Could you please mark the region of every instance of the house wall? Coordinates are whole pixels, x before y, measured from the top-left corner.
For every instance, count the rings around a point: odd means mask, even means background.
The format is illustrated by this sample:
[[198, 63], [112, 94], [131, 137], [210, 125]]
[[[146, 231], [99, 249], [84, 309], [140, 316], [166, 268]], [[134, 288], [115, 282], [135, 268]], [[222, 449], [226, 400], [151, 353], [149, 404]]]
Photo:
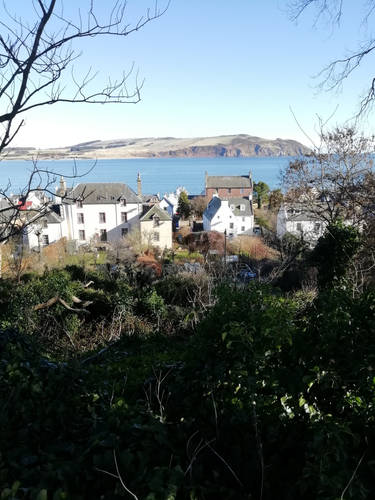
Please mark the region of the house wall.
[[287, 216], [285, 208], [281, 206], [278, 212], [277, 217], [277, 221], [276, 230], [278, 238], [282, 238], [285, 234], [287, 230], [286, 227], [286, 220]]
[[[284, 237], [287, 232], [299, 238], [303, 237], [305, 241], [310, 242], [314, 244], [323, 234], [327, 225], [326, 222], [317, 220], [296, 220], [292, 218], [294, 217], [288, 218], [287, 210], [281, 205], [277, 217], [277, 236], [280, 238]], [[317, 226], [319, 223], [319, 229]]]
[[[133, 226], [138, 223], [140, 212], [141, 214], [141, 204], [128, 204], [122, 207], [120, 203], [115, 203], [111, 204], [84, 204], [80, 209], [77, 204], [70, 205], [68, 209], [68, 217], [70, 229], [70, 239], [77, 240], [80, 245], [88, 242], [93, 238], [100, 238], [100, 229], [106, 229], [107, 233], [107, 242], [118, 240], [122, 237], [122, 229], [127, 228], [129, 232]], [[85, 230], [85, 240], [79, 240], [79, 230]], [[85, 222], [81, 223], [78, 220], [78, 214], [83, 214]], [[127, 213], [127, 222], [122, 222], [122, 212]], [[100, 213], [105, 213], [105, 222], [100, 222]]]
[[[311, 242], [315, 242], [323, 235], [326, 224], [321, 221], [286, 221], [286, 232], [298, 237], [303, 237], [307, 241]], [[316, 228], [316, 224], [319, 224], [319, 229]]]
[[[140, 227], [142, 242], [146, 244], [151, 244], [152, 246], [156, 246], [162, 249], [166, 248], [168, 249], [172, 248], [172, 221], [160, 221], [157, 226], [152, 219], [148, 221], [140, 221]], [[153, 236], [156, 232], [159, 236], [159, 240], [156, 242]]]
[[28, 246], [31, 249], [38, 248], [39, 246], [38, 235], [37, 237], [36, 231], [41, 230], [40, 239], [40, 246], [43, 246], [44, 236], [48, 236], [49, 244], [53, 243], [59, 240], [64, 236], [66, 236], [62, 231], [62, 225], [58, 223], [48, 224], [46, 228], [41, 228], [40, 223], [36, 222], [37, 223], [31, 225], [26, 228], [23, 240], [24, 244]]
[[233, 237], [242, 234], [252, 234], [254, 225], [254, 219], [253, 215], [241, 215], [239, 216], [235, 215], [229, 205], [227, 200], [221, 200], [221, 206], [211, 220], [203, 213], [203, 227], [205, 231], [216, 231], [224, 233], [226, 229], [228, 236]]
[[161, 209], [166, 211], [169, 215], [172, 218], [174, 214], [175, 210], [174, 211], [174, 206], [169, 203], [164, 197], [158, 204], [158, 205]]
[[251, 195], [252, 198], [252, 190], [250, 187], [246, 188], [207, 188], [206, 186], [206, 195], [210, 200], [215, 195], [219, 196], [220, 198], [231, 197], [248, 197]]

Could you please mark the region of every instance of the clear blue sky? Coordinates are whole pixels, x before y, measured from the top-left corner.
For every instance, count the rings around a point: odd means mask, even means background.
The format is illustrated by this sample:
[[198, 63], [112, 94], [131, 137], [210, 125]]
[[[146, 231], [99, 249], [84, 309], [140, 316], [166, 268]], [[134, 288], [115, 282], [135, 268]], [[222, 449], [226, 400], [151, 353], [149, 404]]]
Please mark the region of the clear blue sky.
[[[290, 106], [306, 131], [314, 137], [318, 114], [325, 120], [339, 105], [331, 125], [342, 122], [352, 116], [361, 94], [369, 81], [370, 61], [365, 61], [363, 67], [348, 80], [340, 93], [319, 92], [316, 88], [317, 80], [313, 78], [328, 62], [355, 47], [364, 35], [364, 27], [360, 28], [360, 13], [357, 2], [344, 1], [346, 14], [339, 29], [331, 30], [324, 19], [314, 28], [314, 11], [306, 13], [297, 24], [291, 21], [286, 10], [287, 2], [274, 0], [171, 0], [170, 8], [164, 16], [128, 38], [91, 39], [82, 44], [83, 55], [76, 63], [77, 72], [84, 71], [91, 66], [99, 70], [98, 83], [109, 75], [114, 78], [134, 62], [140, 76], [145, 78], [141, 103], [134, 105], [69, 105], [61, 104], [35, 110], [27, 115], [26, 122], [17, 139], [17, 144], [40, 147], [61, 146], [89, 140], [153, 136], [171, 136], [180, 137], [243, 133], [269, 138], [292, 138], [308, 143], [292, 116]], [[134, 21], [153, 0], [129, 0], [129, 20]], [[67, 11], [87, 5], [87, 0], [65, 0]], [[373, 131], [371, 116], [363, 126], [368, 131]], [[103, 13], [111, 1], [98, 2]], [[15, 4], [23, 5], [21, 0], [15, 0]]]

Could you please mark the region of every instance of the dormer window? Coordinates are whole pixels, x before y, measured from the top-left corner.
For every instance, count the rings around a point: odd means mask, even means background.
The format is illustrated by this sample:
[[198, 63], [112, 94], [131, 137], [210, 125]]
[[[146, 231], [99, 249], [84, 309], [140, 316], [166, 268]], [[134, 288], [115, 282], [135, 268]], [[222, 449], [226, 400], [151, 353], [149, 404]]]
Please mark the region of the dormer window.
[[96, 198], [98, 202], [101, 198], [101, 196], [99, 195], [97, 195], [97, 198]]
[[126, 200], [125, 198], [121, 198], [120, 201], [120, 205], [123, 207], [127, 206], [126, 205]]
[[157, 215], [156, 214], [153, 218], [154, 226], [159, 226], [160, 224], [160, 217]]
[[231, 204], [230, 207], [231, 210], [234, 210], [235, 209], [235, 205], [233, 204]]
[[240, 205], [240, 210], [243, 211], [245, 211], [245, 205], [243, 204]]
[[77, 208], [83, 208], [83, 201], [81, 199], [77, 199], [79, 200], [76, 200]]

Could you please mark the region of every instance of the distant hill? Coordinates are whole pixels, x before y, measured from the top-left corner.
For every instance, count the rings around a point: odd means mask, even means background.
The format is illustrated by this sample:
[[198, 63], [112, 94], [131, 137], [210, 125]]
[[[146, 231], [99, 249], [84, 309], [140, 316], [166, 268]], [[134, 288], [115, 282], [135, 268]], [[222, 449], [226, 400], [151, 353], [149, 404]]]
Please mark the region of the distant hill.
[[294, 140], [280, 139], [271, 140], [244, 134], [211, 137], [183, 138], [164, 137], [160, 138], [143, 138], [100, 141], [102, 140], [95, 140], [78, 144], [64, 148], [37, 150], [33, 148], [8, 148], [7, 153], [7, 159], [24, 159], [37, 156], [41, 159], [68, 158], [99, 158], [104, 159], [127, 158], [175, 158], [185, 157], [190, 158], [197, 157], [258, 157], [281, 156], [296, 156], [310, 152], [309, 148]]

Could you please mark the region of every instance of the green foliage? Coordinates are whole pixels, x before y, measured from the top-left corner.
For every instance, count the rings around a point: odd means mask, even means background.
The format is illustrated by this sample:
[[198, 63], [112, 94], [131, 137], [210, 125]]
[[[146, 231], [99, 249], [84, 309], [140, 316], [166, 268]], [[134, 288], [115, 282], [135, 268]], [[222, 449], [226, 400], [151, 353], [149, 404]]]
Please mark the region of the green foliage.
[[179, 198], [178, 205], [178, 214], [185, 219], [188, 218], [191, 212], [191, 205], [189, 201], [187, 193], [185, 191], [181, 191]]
[[[342, 287], [322, 290], [318, 296], [306, 292], [285, 296], [280, 291], [255, 283], [245, 287], [224, 286], [217, 290], [216, 304], [204, 313], [199, 304], [208, 304], [202, 275], [171, 274], [146, 287], [137, 287], [125, 272], [115, 276], [99, 272], [81, 276], [77, 269], [68, 272], [49, 273], [20, 285], [2, 281], [1, 318], [8, 317], [13, 329], [0, 333], [0, 498], [63, 499], [101, 498], [111, 500], [128, 496], [117, 476], [121, 475], [126, 487], [140, 499], [236, 499], [256, 498], [288, 500], [331, 500], [343, 496], [347, 500], [368, 500], [374, 490], [375, 352], [375, 293], [369, 290], [359, 296]], [[36, 332], [45, 330], [53, 311], [35, 311], [32, 335], [9, 313], [14, 296], [24, 319], [33, 304], [49, 299], [52, 294], [59, 294], [68, 302], [73, 295], [94, 302], [85, 318], [56, 309], [77, 350], [60, 363], [58, 355], [46, 357], [44, 346]], [[96, 329], [110, 341], [93, 352], [84, 352]], [[192, 313], [193, 303], [202, 318], [193, 330], [182, 318]], [[55, 324], [55, 331], [50, 330], [49, 342], [57, 343], [61, 332]], [[78, 277], [95, 282], [86, 289]], [[113, 330], [123, 332], [113, 338]], [[19, 325], [25, 333], [15, 332]]]
[[337, 221], [328, 225], [323, 236], [319, 239], [311, 257], [312, 262], [319, 268], [318, 280], [321, 288], [330, 286], [340, 284], [347, 275], [349, 271], [351, 262], [361, 245], [361, 238], [358, 229], [348, 225], [344, 225], [342, 221]]
[[267, 202], [270, 190], [269, 186], [264, 182], [262, 181], [257, 182], [259, 183], [254, 183], [254, 193], [255, 193], [259, 209], [262, 208], [262, 205]]

